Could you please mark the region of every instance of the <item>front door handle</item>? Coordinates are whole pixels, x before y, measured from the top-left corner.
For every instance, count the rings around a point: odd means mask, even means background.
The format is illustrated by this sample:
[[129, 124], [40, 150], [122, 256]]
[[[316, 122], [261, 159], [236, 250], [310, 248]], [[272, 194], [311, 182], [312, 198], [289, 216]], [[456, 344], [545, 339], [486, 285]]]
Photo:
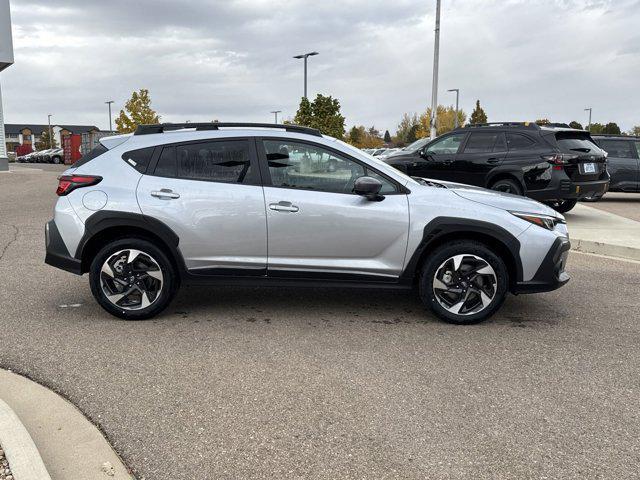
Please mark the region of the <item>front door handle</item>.
[[494, 157], [492, 157], [488, 159], [487, 162], [491, 164], [495, 164], [499, 162], [500, 160], [501, 159]]
[[296, 206], [291, 204], [293, 203], [285, 201], [281, 201], [277, 203], [272, 203], [268, 205], [271, 210], [285, 212], [292, 212], [290, 213], [298, 212], [299, 210], [298, 206]]
[[170, 189], [162, 189], [159, 191], [153, 191], [149, 194], [154, 197], [161, 199], [176, 199], [181, 198], [179, 194], [174, 192]]

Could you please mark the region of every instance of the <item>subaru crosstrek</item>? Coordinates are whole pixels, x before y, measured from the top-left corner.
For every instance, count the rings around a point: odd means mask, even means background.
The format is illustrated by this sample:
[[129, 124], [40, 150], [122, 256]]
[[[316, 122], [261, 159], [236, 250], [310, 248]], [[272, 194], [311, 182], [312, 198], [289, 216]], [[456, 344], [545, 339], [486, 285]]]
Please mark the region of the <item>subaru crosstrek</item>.
[[523, 197], [462, 185], [411, 177], [349, 145], [308, 128], [291, 125], [208, 123], [140, 126], [134, 134], [102, 138], [99, 146], [59, 177], [54, 219], [46, 225], [46, 263], [77, 274], [89, 273], [90, 288], [98, 303], [112, 315], [131, 320], [153, 317], [167, 307], [181, 285], [188, 284], [361, 287], [409, 289], [416, 286], [423, 303], [446, 322], [468, 324], [484, 320], [498, 310], [507, 293], [528, 293], [554, 290], [568, 281], [565, 265], [570, 245], [564, 218], [549, 207]]

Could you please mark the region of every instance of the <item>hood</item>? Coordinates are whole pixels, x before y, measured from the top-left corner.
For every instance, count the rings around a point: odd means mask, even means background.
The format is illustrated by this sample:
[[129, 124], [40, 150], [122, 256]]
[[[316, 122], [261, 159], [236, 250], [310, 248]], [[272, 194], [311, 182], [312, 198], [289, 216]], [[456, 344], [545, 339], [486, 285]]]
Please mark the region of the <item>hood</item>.
[[564, 218], [563, 216], [548, 206], [534, 200], [521, 196], [458, 183], [439, 181], [433, 183], [438, 183], [444, 186], [462, 198], [485, 205], [505, 210], [519, 212], [545, 215], [558, 218]]

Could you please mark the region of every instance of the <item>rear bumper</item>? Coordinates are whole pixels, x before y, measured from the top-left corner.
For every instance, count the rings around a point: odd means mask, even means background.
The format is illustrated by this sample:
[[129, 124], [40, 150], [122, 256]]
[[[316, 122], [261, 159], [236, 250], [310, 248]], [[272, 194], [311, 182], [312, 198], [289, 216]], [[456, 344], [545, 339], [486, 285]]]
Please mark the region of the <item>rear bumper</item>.
[[81, 275], [81, 261], [75, 258], [70, 255], [59, 232], [54, 220], [50, 220], [45, 227], [45, 238], [46, 250], [45, 263], [54, 267], [79, 275]]
[[563, 286], [570, 280], [570, 276], [565, 270], [566, 262], [571, 245], [568, 238], [558, 237], [555, 241], [532, 279], [526, 282], [518, 282], [515, 286], [512, 293], [520, 294], [546, 292], [555, 290]]
[[610, 178], [596, 180], [584, 182], [577, 182], [573, 181], [563, 173], [562, 176], [558, 176], [551, 181], [547, 188], [540, 190], [528, 190], [526, 196], [539, 201], [561, 200], [570, 199], [581, 199], [587, 197], [600, 196], [607, 192], [610, 184]]

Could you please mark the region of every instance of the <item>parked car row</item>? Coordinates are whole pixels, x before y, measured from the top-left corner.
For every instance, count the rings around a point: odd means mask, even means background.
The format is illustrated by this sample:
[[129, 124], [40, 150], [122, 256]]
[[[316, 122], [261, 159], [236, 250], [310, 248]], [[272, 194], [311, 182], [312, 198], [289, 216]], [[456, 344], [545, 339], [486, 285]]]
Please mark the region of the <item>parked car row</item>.
[[380, 159], [382, 159], [388, 157], [388, 156], [401, 150], [400, 148], [374, 148], [372, 149], [366, 149], [362, 150], [369, 154]]
[[45, 150], [31, 152], [31, 153], [17, 157], [15, 161], [22, 163], [47, 163], [62, 164], [64, 160], [63, 148], [54, 148]]
[[[593, 138], [598, 145], [608, 153], [607, 162], [607, 169], [611, 178], [610, 182], [609, 191], [626, 192], [640, 192], [640, 137], [636, 136], [618, 135], [594, 135]], [[596, 201], [602, 198], [603, 195], [597, 195], [593, 197], [588, 197], [584, 200], [591, 201]]]
[[587, 131], [572, 129], [566, 126], [540, 126], [534, 123], [521, 122], [475, 124], [459, 128], [438, 137], [431, 141], [424, 139], [386, 157], [384, 161], [410, 176], [461, 183], [529, 197], [542, 202], [562, 213], [570, 211], [580, 199], [600, 197], [608, 190], [610, 178], [607, 168], [607, 152], [597, 144]]

